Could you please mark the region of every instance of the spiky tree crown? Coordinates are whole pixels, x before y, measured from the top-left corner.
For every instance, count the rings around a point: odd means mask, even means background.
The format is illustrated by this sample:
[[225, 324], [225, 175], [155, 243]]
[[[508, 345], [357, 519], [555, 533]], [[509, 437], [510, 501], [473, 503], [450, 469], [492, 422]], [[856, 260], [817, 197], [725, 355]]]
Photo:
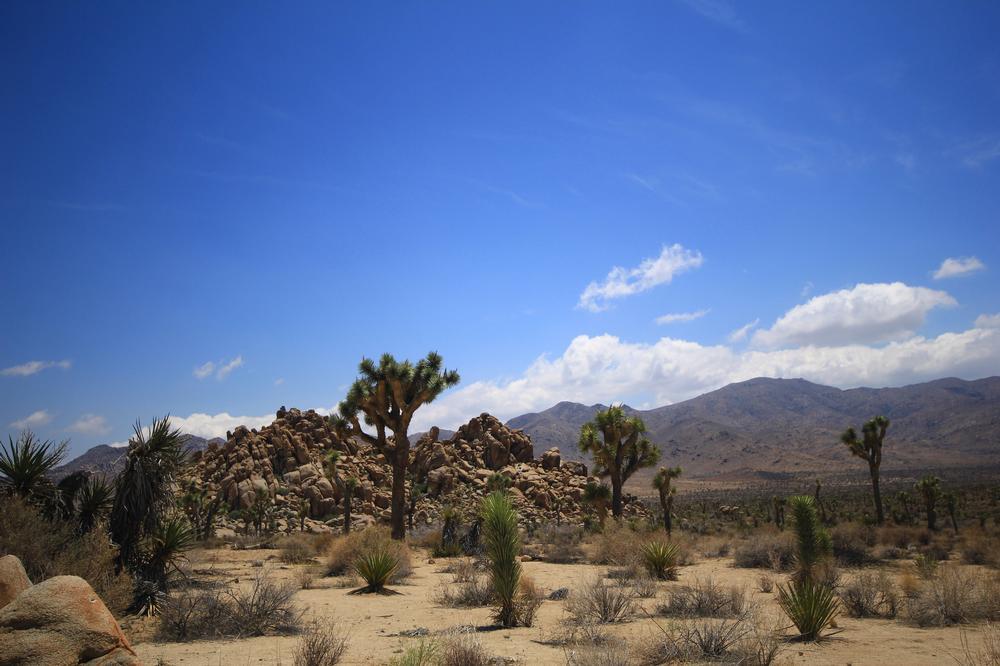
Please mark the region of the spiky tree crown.
[[862, 435], [860, 439], [853, 427], [847, 429], [841, 436], [841, 440], [849, 449], [853, 455], [867, 461], [871, 464], [878, 464], [881, 460], [881, 454], [884, 438], [891, 421], [885, 416], [876, 416], [865, 423], [862, 428]]
[[608, 476], [620, 463], [620, 472], [624, 481], [637, 469], [654, 465], [659, 460], [659, 450], [644, 436], [647, 430], [641, 418], [627, 415], [621, 405], [614, 405], [596, 414], [594, 420], [582, 426], [578, 445], [581, 452], [589, 453], [593, 456], [595, 463], [594, 473], [598, 476]]
[[934, 503], [940, 498], [941, 494], [940, 480], [936, 477], [932, 475], [926, 475], [919, 480], [915, 485], [915, 489], [919, 492], [927, 503]]
[[671, 490], [671, 480], [679, 477], [682, 473], [682, 469], [679, 467], [667, 468], [669, 467], [660, 467], [653, 479], [652, 484], [655, 489], [660, 490], [666, 489]]
[[582, 496], [585, 503], [596, 505], [605, 504], [611, 500], [611, 490], [607, 485], [589, 482], [585, 485]]

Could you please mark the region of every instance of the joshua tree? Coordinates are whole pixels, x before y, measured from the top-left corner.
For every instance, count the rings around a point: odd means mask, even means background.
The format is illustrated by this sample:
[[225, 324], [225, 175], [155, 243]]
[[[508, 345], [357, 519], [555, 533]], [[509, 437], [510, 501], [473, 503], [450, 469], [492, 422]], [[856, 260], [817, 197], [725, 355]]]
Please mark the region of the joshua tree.
[[407, 528], [411, 533], [414, 528], [414, 517], [416, 510], [416, 505], [422, 495], [426, 494], [426, 483], [418, 483], [415, 477], [411, 477], [409, 499], [407, 511]]
[[853, 427], [848, 428], [841, 436], [841, 442], [847, 446], [853, 455], [866, 461], [869, 466], [873, 489], [873, 499], [875, 507], [877, 524], [884, 524], [884, 515], [879, 482], [880, 467], [882, 458], [883, 441], [890, 423], [889, 419], [884, 416], [876, 416], [865, 423], [862, 428], [862, 438], [859, 439]]
[[926, 512], [928, 529], [932, 531], [936, 529], [936, 505], [941, 496], [940, 480], [936, 477], [932, 475], [926, 475], [915, 484], [915, 489], [923, 498]]
[[904, 491], [899, 491], [896, 497], [900, 507], [900, 512], [898, 515], [894, 515], [894, 521], [900, 524], [914, 524], [913, 516], [910, 507], [910, 495]]
[[510, 477], [498, 472], [494, 472], [487, 480], [487, 489], [490, 493], [498, 491], [507, 492], [512, 484]]
[[353, 497], [355, 491], [359, 483], [357, 478], [352, 476], [344, 480], [343, 489], [344, 487], [344, 495], [343, 534], [349, 534], [351, 525], [351, 513]]
[[607, 516], [607, 510], [611, 497], [611, 491], [607, 485], [595, 483], [591, 481], [587, 483], [584, 489], [582, 497], [584, 503], [594, 508], [598, 514], [598, 518], [601, 529], [603, 530]]
[[783, 530], [784, 526], [785, 518], [784, 514], [785, 510], [786, 499], [775, 495], [772, 499], [772, 503], [774, 508], [774, 521], [779, 530]]
[[207, 492], [193, 480], [186, 487], [184, 493], [180, 499], [180, 506], [191, 526], [197, 539], [206, 539], [214, 534], [215, 524], [215, 517], [225, 504], [221, 493], [216, 493], [214, 499], [210, 500]]
[[483, 522], [483, 535], [489, 567], [491, 584], [499, 607], [495, 612], [495, 618], [503, 627], [512, 627], [518, 624], [516, 597], [519, 587], [521, 575], [521, 566], [518, 558], [521, 546], [517, 526], [517, 516], [506, 493], [494, 492], [483, 500], [481, 514]]
[[299, 505], [298, 513], [300, 532], [304, 532], [304, 524], [307, 517], [309, 516], [311, 508], [310, 501], [303, 499]]
[[154, 419], [150, 427], [144, 430], [138, 421], [134, 427], [134, 435], [130, 441], [125, 456], [125, 465], [114, 480], [115, 496], [110, 518], [111, 539], [120, 547], [118, 566], [137, 569], [141, 562], [139, 547], [142, 536], [155, 534], [159, 529], [166, 513], [173, 503], [173, 488], [176, 478], [187, 460], [183, 437], [179, 430], [170, 428], [169, 416], [162, 419]]
[[671, 486], [672, 479], [679, 477], [682, 472], [681, 467], [666, 468], [668, 467], [661, 467], [653, 479], [652, 484], [654, 488], [658, 490], [660, 504], [663, 514], [664, 528], [669, 538], [672, 532], [672, 517], [671, 519], [672, 506], [676, 489]]
[[[392, 537], [401, 541], [405, 536], [406, 483], [410, 449], [408, 430], [415, 411], [422, 405], [431, 402], [443, 391], [459, 382], [458, 372], [443, 369], [441, 356], [432, 352], [414, 365], [408, 361], [398, 361], [390, 354], [384, 354], [377, 365], [373, 360], [364, 358], [359, 365], [359, 376], [338, 408], [339, 415], [333, 419], [335, 427], [343, 433], [357, 437], [381, 452], [393, 467], [391, 514]], [[362, 430], [359, 414], [363, 415], [365, 424], [375, 429], [375, 436]]]
[[955, 493], [950, 491], [943, 494], [943, 498], [945, 503], [954, 532], [957, 536], [959, 530], [958, 529], [957, 519], [958, 499]]
[[621, 405], [613, 405], [606, 410], [598, 412], [593, 421], [582, 426], [579, 441], [580, 452], [592, 453], [595, 463], [595, 474], [600, 477], [610, 476], [612, 492], [612, 514], [616, 519], [622, 516], [622, 488], [624, 483], [638, 469], [655, 465], [659, 457], [659, 451], [644, 435], [646, 428], [641, 418], [627, 416]]
[[8, 435], [9, 446], [0, 442], [0, 490], [27, 498], [50, 500], [54, 493], [54, 487], [46, 476], [52, 469], [59, 465], [66, 453], [68, 442], [64, 441], [57, 445], [50, 441], [39, 441], [31, 431], [24, 430], [16, 441]]

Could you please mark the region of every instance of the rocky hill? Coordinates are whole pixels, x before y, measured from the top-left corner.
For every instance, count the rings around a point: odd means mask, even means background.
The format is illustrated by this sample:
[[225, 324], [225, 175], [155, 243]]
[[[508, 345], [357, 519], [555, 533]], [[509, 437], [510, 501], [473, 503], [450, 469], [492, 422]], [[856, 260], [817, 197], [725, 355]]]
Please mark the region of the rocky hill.
[[[51, 477], [57, 481], [70, 474], [81, 471], [111, 476], [117, 473], [124, 464], [125, 447], [105, 445], [100, 445], [93, 447], [74, 459], [52, 470]], [[220, 443], [224, 441], [220, 438], [215, 438], [211, 440], [187, 434], [185, 441], [188, 450], [192, 452], [204, 450], [211, 442]]]
[[[305, 506], [309, 519], [334, 527], [341, 525], [345, 478], [358, 479], [352, 510], [359, 523], [389, 520], [391, 467], [380, 452], [355, 439], [342, 441], [326, 419], [315, 412], [281, 408], [273, 423], [257, 431], [240, 426], [228, 434], [223, 444], [210, 443], [204, 451], [196, 454], [187, 479], [214, 497], [220, 492], [230, 510], [247, 510], [260, 495], [272, 499], [280, 522], [296, 521], [300, 509]], [[578, 518], [583, 510], [580, 500], [588, 477], [584, 464], [561, 461], [558, 451], [549, 451], [537, 459], [530, 436], [510, 428], [486, 413], [464, 424], [451, 438], [441, 442], [439, 429], [433, 429], [412, 446], [409, 486], [419, 488], [413, 514], [416, 524], [433, 521], [445, 506], [454, 506], [471, 516], [487, 491], [487, 480], [497, 471], [511, 480], [511, 495], [524, 523]], [[631, 515], [643, 511], [636, 502], [626, 508]], [[331, 452], [337, 452], [332, 472], [326, 463]]]
[[[822, 470], [832, 465], [854, 464], [838, 436], [848, 425], [858, 427], [872, 415], [883, 414], [891, 419], [884, 464], [887, 469], [950, 466], [1000, 465], [1000, 377], [971, 381], [950, 378], [898, 388], [863, 388], [843, 390], [798, 379], [759, 378], [734, 384], [684, 402], [645, 411], [630, 410], [644, 419], [652, 441], [660, 446], [666, 462], [683, 466], [689, 475], [744, 474]], [[507, 425], [522, 429], [541, 445], [558, 447], [566, 458], [580, 458], [575, 446], [580, 426], [603, 406], [560, 403], [547, 411], [512, 418]]]

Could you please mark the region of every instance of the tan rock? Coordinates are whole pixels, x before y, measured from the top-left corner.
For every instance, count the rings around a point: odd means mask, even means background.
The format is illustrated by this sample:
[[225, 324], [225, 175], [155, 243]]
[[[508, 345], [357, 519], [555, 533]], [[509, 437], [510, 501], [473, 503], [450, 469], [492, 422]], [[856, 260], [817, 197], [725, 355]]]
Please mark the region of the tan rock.
[[32, 585], [19, 558], [13, 555], [0, 556], [0, 610], [11, 602], [22, 592]]

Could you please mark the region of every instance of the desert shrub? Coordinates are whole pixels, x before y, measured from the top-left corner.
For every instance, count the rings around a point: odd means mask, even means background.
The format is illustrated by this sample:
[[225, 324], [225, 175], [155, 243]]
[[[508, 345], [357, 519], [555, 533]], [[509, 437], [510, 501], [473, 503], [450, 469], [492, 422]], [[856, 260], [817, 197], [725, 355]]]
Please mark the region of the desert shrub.
[[857, 567], [873, 561], [872, 548], [876, 542], [876, 534], [873, 528], [856, 524], [842, 524], [833, 528], [830, 533], [832, 544], [833, 554], [841, 565], [848, 567]]
[[494, 657], [490, 655], [475, 636], [468, 634], [457, 634], [442, 641], [438, 662], [440, 666], [488, 666], [495, 662]]
[[540, 548], [540, 558], [547, 562], [558, 563], [571, 563], [580, 561], [583, 557], [583, 552], [581, 546], [584, 534], [581, 528], [571, 525], [558, 526], [549, 524], [536, 531], [533, 540]]
[[652, 598], [656, 596], [657, 589], [655, 580], [649, 576], [643, 575], [635, 577], [631, 584], [632, 593], [638, 598]]
[[954, 659], [963, 666], [1000, 666], [1000, 625], [988, 622], [983, 626], [982, 635], [982, 647], [978, 649], [972, 648], [967, 632], [963, 629], [960, 633], [960, 640], [962, 648], [962, 654]]
[[372, 526], [332, 539], [327, 549], [327, 575], [341, 576], [352, 573], [356, 562], [362, 554], [376, 551], [380, 548], [395, 556], [398, 561], [397, 567], [388, 582], [396, 585], [413, 573], [409, 550], [404, 543], [392, 540], [389, 529], [384, 526]]
[[629, 666], [635, 663], [631, 650], [627, 643], [621, 639], [604, 642], [603, 644], [576, 646], [566, 652], [566, 660], [567, 666]]
[[48, 520], [34, 507], [17, 496], [5, 498], [0, 516], [0, 555], [12, 554], [20, 559], [30, 579], [36, 583], [56, 575], [76, 575], [87, 581], [113, 614], [120, 616], [131, 605], [133, 598], [134, 580], [128, 572], [116, 573], [115, 561], [118, 553], [103, 524], [99, 524], [83, 535], [78, 535], [73, 524], [59, 520]]
[[938, 575], [925, 580], [918, 588], [913, 596], [908, 598], [905, 605], [907, 619], [918, 626], [944, 626], [1000, 617], [1000, 583], [996, 578], [952, 566], [942, 567]]
[[331, 625], [314, 621], [307, 626], [296, 648], [293, 662], [294, 666], [333, 666], [339, 663], [347, 649], [349, 641], [348, 636], [336, 625]]
[[533, 625], [535, 616], [538, 609], [541, 606], [544, 596], [534, 583], [530, 577], [522, 575], [519, 584], [518, 593], [515, 598], [515, 613], [521, 626], [529, 627]]
[[843, 606], [848, 615], [859, 618], [876, 617], [895, 618], [899, 607], [899, 595], [894, 584], [884, 572], [863, 572], [839, 588], [839, 595]]
[[660, 580], [676, 580], [678, 576], [677, 567], [677, 558], [678, 548], [675, 544], [658, 541], [651, 541], [642, 547], [643, 562], [647, 571], [651, 576]]
[[647, 540], [644, 535], [639, 533], [627, 526], [614, 522], [607, 525], [602, 533], [594, 535], [590, 562], [594, 564], [603, 564], [621, 566], [633, 565], [641, 559], [641, 549]]
[[820, 639], [826, 629], [833, 625], [839, 610], [839, 604], [832, 588], [808, 578], [793, 581], [787, 586], [778, 586], [779, 604], [799, 632], [799, 639], [811, 641]]
[[360, 554], [354, 565], [355, 572], [365, 581], [366, 585], [358, 591], [370, 593], [382, 593], [399, 564], [399, 560], [389, 548], [379, 545], [373, 549]]
[[450, 561], [447, 566], [443, 568], [442, 572], [452, 574], [454, 582], [458, 583], [462, 583], [481, 575], [481, 571], [472, 560], [464, 559], [458, 559]]
[[786, 536], [764, 534], [760, 536], [756, 536], [737, 546], [734, 551], [734, 566], [744, 568], [769, 568], [777, 570], [785, 570], [791, 567], [794, 557], [794, 549], [791, 539]]
[[234, 625], [227, 597], [217, 590], [185, 586], [176, 590], [165, 599], [161, 605], [159, 631], [161, 638], [173, 641], [183, 641], [209, 637], [238, 634], [238, 628]]
[[699, 543], [699, 550], [704, 557], [713, 558], [720, 558], [728, 556], [732, 549], [731, 543], [728, 539], [714, 538], [707, 538]]
[[296, 572], [295, 579], [301, 589], [305, 590], [312, 589], [315, 585], [318, 575], [317, 571], [312, 567], [303, 567]]
[[935, 557], [919, 554], [914, 559], [914, 569], [919, 577], [923, 579], [931, 579], [937, 574], [938, 568], [938, 562]]
[[757, 588], [762, 593], [770, 593], [773, 591], [774, 583], [774, 579], [771, 575], [763, 574], [757, 578]]
[[290, 582], [279, 582], [273, 579], [270, 571], [262, 567], [250, 580], [247, 584], [235, 586], [227, 591], [229, 612], [232, 621], [239, 630], [241, 635], [256, 636], [274, 633], [290, 633], [300, 629], [302, 613], [295, 606], [293, 600], [295, 586]]
[[281, 561], [288, 564], [299, 564], [312, 562], [313, 557], [315, 553], [312, 541], [309, 535], [301, 533], [290, 535], [282, 539], [279, 543]]
[[494, 596], [492, 587], [486, 576], [477, 573], [471, 576], [463, 578], [460, 582], [456, 580], [450, 583], [445, 583], [439, 586], [434, 596], [436, 601], [445, 607], [479, 607], [492, 605]]
[[440, 648], [437, 642], [428, 640], [421, 640], [417, 645], [409, 647], [401, 656], [394, 658], [389, 662], [390, 666], [436, 666], [440, 658]]
[[920, 552], [924, 557], [931, 558], [939, 562], [949, 560], [951, 551], [950, 545], [940, 540], [934, 540], [932, 542], [920, 547]]
[[638, 663], [651, 664], [668, 664], [694, 662], [716, 662], [731, 663], [749, 666], [770, 666], [775, 663], [783, 645], [778, 631], [762, 628], [751, 613], [737, 619], [711, 620], [673, 624], [666, 628], [660, 627], [661, 633], [654, 635], [644, 643]]
[[962, 561], [968, 564], [996, 566], [998, 561], [998, 555], [1000, 555], [1000, 543], [996, 540], [991, 540], [983, 536], [966, 539], [961, 548], [961, 553]]
[[624, 622], [629, 620], [634, 612], [635, 606], [631, 595], [628, 590], [620, 587], [606, 585], [601, 578], [596, 578], [582, 586], [569, 597], [566, 605], [566, 609], [573, 623], [580, 625], [590, 623], [599, 623], [604, 624]]
[[743, 642], [750, 634], [753, 626], [741, 619], [736, 620], [724, 620], [720, 622], [700, 621], [683, 625], [680, 630], [682, 643], [686, 648], [685, 652], [695, 659], [710, 659], [714, 660], [723, 658], [735, 652], [735, 648]]
[[664, 616], [725, 618], [741, 617], [750, 610], [746, 589], [738, 586], [722, 587], [709, 578], [703, 581], [696, 581], [692, 584], [673, 588], [670, 593], [667, 602], [657, 607], [657, 613]]

